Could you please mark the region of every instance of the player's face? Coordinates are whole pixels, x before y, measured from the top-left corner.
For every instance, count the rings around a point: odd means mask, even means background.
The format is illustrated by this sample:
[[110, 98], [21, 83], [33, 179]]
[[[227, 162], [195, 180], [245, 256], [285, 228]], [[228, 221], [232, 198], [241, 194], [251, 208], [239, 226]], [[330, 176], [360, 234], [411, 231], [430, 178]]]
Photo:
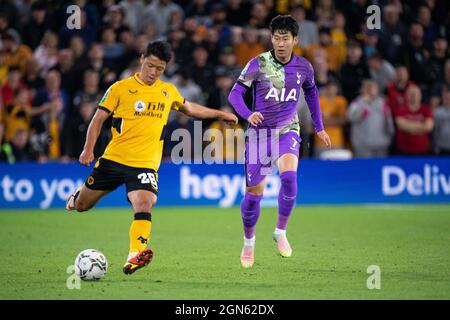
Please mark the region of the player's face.
[[153, 55], [149, 55], [151, 56], [145, 57], [141, 56], [141, 73], [140, 78], [148, 85], [152, 85], [163, 73], [167, 64], [166, 62]]
[[276, 57], [283, 62], [289, 60], [292, 54], [294, 46], [298, 43], [298, 37], [294, 37], [290, 32], [280, 32], [280, 30], [276, 30], [272, 36], [271, 39], [275, 53]]

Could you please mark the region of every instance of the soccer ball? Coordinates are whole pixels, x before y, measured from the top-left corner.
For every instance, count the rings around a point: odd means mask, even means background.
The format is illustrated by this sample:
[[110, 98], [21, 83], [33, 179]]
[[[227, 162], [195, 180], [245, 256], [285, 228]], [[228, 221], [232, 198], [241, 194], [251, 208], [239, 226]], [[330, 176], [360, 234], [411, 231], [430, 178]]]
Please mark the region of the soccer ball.
[[106, 275], [108, 267], [108, 263], [106, 258], [103, 253], [97, 250], [93, 249], [87, 249], [79, 253], [75, 260], [75, 273], [83, 280], [98, 280], [102, 278]]

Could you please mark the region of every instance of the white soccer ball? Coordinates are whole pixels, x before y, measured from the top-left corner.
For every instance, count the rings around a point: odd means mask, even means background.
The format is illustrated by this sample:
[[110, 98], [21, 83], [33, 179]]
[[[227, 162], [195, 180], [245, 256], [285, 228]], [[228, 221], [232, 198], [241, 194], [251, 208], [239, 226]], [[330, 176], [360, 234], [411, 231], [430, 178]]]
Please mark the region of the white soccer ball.
[[87, 249], [79, 253], [75, 260], [75, 273], [83, 280], [99, 280], [105, 276], [107, 272], [108, 267], [108, 263], [106, 258], [103, 253], [97, 250], [93, 249]]

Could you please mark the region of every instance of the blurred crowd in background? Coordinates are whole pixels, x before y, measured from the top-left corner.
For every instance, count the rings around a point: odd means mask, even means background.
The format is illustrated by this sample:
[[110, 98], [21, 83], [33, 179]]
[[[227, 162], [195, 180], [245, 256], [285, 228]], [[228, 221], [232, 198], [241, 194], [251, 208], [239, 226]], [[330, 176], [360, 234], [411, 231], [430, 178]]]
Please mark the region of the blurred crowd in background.
[[[271, 48], [269, 21], [278, 14], [291, 14], [299, 23], [299, 44], [293, 52], [307, 58], [314, 66], [324, 125], [331, 138], [334, 150], [351, 152], [354, 157], [381, 157], [391, 155], [450, 155], [450, 63], [448, 46], [450, 31], [450, 3], [445, 0], [374, 1], [360, 0], [237, 0], [221, 1], [199, 0], [184, 1], [158, 0], [147, 1], [135, 0], [62, 1], [0, 0], [0, 161], [12, 163], [24, 161], [75, 161], [82, 151], [89, 123], [103, 94], [112, 83], [132, 75], [140, 70], [139, 57], [148, 43], [155, 40], [167, 40], [173, 46], [174, 56], [161, 79], [175, 84], [186, 100], [201, 103], [213, 108], [232, 110], [227, 99], [230, 90], [242, 69], [251, 58]], [[303, 157], [320, 157], [326, 151], [314, 135], [305, 101], [299, 103]], [[175, 111], [169, 118], [164, 155], [169, 160], [171, 149], [179, 142], [170, 141], [171, 133], [179, 127], [194, 131], [194, 121]], [[222, 158], [231, 160], [242, 155], [242, 148], [236, 147], [235, 137], [224, 136]], [[375, 3], [381, 10], [381, 29], [367, 29], [367, 7]], [[66, 8], [74, 4], [81, 8], [81, 29], [69, 29], [66, 22], [70, 15]], [[94, 151], [96, 156], [100, 156], [110, 138], [110, 122], [106, 122]], [[203, 121], [203, 129], [214, 128], [225, 132], [225, 127], [221, 122]], [[243, 119], [235, 128], [246, 127]]]

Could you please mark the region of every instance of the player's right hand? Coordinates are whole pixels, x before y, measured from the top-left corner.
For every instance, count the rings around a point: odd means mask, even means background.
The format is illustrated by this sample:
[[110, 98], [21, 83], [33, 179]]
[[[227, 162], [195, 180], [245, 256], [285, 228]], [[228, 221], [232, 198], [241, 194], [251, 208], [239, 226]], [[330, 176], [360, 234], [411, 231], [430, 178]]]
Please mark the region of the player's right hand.
[[248, 122], [254, 126], [258, 126], [257, 125], [262, 123], [264, 119], [264, 118], [260, 112], [255, 112], [249, 116], [247, 120]]
[[92, 151], [82, 150], [84, 151], [80, 154], [79, 159], [80, 164], [87, 166], [91, 165], [90, 164], [94, 159], [94, 155]]

